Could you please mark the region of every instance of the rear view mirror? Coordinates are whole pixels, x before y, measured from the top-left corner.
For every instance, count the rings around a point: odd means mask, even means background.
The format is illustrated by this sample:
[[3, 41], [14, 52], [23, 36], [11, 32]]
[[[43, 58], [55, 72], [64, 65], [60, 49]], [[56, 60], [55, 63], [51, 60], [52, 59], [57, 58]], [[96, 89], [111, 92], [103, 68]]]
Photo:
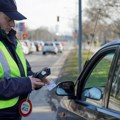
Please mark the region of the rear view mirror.
[[75, 94], [74, 89], [74, 83], [71, 81], [64, 81], [66, 82], [62, 82], [58, 84], [56, 90], [56, 94], [60, 96], [74, 96], [74, 92]]

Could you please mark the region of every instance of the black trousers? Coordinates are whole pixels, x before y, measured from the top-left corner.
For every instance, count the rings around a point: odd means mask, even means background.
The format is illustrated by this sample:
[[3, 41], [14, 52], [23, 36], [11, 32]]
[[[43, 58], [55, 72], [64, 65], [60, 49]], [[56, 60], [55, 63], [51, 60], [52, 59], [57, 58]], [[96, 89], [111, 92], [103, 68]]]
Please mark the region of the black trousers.
[[23, 118], [21, 117], [13, 118], [12, 116], [11, 118], [5, 117], [0, 117], [0, 120], [21, 120]]
[[20, 117], [15, 120], [21, 120], [23, 118], [21, 117]]

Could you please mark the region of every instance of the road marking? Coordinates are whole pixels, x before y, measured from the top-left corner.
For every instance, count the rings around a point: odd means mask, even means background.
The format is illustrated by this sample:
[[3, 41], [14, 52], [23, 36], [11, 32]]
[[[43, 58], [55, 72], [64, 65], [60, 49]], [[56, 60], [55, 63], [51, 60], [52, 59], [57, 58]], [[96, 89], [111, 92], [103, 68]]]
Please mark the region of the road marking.
[[33, 113], [42, 112], [50, 112], [51, 110], [52, 109], [48, 106], [36, 106], [38, 107], [33, 107], [32, 113], [33, 111]]

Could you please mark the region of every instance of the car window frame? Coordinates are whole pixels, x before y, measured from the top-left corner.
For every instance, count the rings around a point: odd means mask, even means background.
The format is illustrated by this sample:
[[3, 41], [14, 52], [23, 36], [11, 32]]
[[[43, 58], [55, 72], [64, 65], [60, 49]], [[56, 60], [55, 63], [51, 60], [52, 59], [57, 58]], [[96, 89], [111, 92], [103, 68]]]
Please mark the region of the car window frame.
[[[116, 113], [120, 113], [120, 111], [118, 111], [114, 109], [109, 108], [109, 103], [111, 90], [112, 85], [114, 78], [115, 73], [116, 69], [116, 67], [115, 68], [113, 78], [113, 79], [111, 79], [109, 83], [110, 87], [109, 91], [108, 100], [106, 107], [112, 111], [114, 112], [115, 110]], [[117, 58], [118, 56], [118, 59], [116, 63], [116, 66], [117, 66], [118, 61], [120, 58], [119, 54], [120, 56], [120, 46], [119, 48], [119, 52]]]
[[[107, 84], [110, 84], [113, 78], [115, 70], [115, 67], [117, 63], [118, 57], [117, 57], [119, 53], [119, 49], [118, 45], [113, 45], [115, 46], [111, 46], [100, 49], [97, 53], [96, 52], [94, 56], [93, 54], [93, 56], [90, 60], [89, 62], [85, 67], [78, 78], [78, 84], [77, 88], [76, 97], [77, 100], [81, 100], [82, 96], [83, 89], [85, 85], [86, 81], [86, 80], [93, 70], [97, 63], [98, 64], [100, 60], [100, 59], [108, 53], [114, 51], [115, 51], [115, 54], [113, 60], [111, 64], [111, 67], [109, 73], [110, 71], [109, 75], [110, 77], [110, 73], [112, 73], [110, 78], [112, 78], [107, 81]], [[109, 96], [106, 92], [105, 94], [105, 98], [102, 99], [104, 99], [103, 102], [104, 102], [103, 104], [106, 108], [108, 104], [108, 100]], [[113, 63], [114, 60], [114, 65]], [[109, 89], [110, 91], [110, 88]]]

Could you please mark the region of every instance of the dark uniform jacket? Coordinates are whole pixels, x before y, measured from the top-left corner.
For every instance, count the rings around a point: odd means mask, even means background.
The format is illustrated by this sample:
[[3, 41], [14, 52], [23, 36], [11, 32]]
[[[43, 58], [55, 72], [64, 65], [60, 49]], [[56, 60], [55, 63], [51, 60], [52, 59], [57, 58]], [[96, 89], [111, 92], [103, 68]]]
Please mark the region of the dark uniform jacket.
[[[0, 109], [0, 120], [18, 120], [19, 116], [20, 118], [19, 111], [19, 104], [20, 100], [26, 97], [27, 97], [28, 93], [30, 93], [32, 90], [32, 88], [30, 80], [28, 77], [25, 77], [25, 73], [24, 72], [23, 67], [20, 60], [15, 51], [17, 43], [16, 34], [17, 33], [13, 30], [10, 31], [8, 35], [6, 35], [2, 33], [1, 34], [1, 29], [0, 32], [0, 42], [1, 40], [6, 47], [10, 54], [17, 64], [20, 70], [21, 76], [23, 77], [10, 78], [8, 79], [4, 78], [0, 78], [0, 100], [5, 100], [10, 99], [15, 97], [20, 96], [20, 99], [16, 105], [10, 108], [4, 109]], [[33, 71], [32, 73], [31, 68], [27, 60], [27, 66], [28, 76], [33, 74]]]

